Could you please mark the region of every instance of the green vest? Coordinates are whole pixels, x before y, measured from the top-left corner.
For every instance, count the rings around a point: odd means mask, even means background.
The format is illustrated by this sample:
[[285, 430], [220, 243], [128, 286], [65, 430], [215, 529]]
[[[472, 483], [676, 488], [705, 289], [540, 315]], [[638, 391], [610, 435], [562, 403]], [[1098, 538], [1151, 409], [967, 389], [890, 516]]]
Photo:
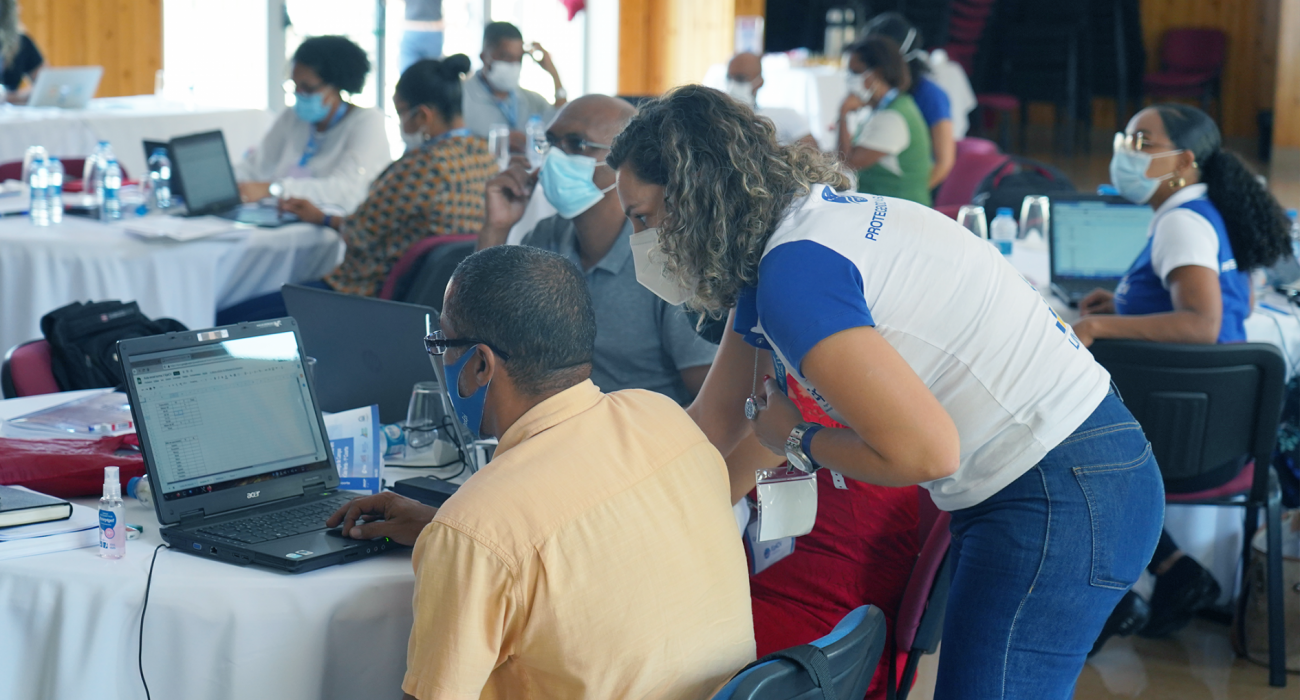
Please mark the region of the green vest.
[[895, 111], [903, 117], [909, 130], [910, 142], [907, 148], [896, 156], [902, 172], [901, 176], [887, 169], [879, 162], [858, 172], [858, 191], [910, 200], [929, 206], [932, 204], [929, 181], [933, 163], [930, 134], [921, 112], [910, 94], [900, 91], [897, 97], [884, 109]]

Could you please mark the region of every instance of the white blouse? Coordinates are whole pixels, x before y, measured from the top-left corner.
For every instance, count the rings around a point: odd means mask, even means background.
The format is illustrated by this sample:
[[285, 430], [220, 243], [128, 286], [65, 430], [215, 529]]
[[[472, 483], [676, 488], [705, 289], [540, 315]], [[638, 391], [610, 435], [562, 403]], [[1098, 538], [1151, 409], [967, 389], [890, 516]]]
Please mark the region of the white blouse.
[[280, 182], [285, 196], [307, 199], [319, 207], [333, 206], [350, 213], [365, 199], [370, 184], [391, 161], [383, 114], [374, 109], [352, 106], [341, 120], [327, 131], [317, 134], [317, 153], [304, 163], [303, 158], [314, 126], [297, 117], [292, 109], [286, 109], [279, 115], [259, 146], [247, 152], [235, 169], [237, 179], [242, 182]]

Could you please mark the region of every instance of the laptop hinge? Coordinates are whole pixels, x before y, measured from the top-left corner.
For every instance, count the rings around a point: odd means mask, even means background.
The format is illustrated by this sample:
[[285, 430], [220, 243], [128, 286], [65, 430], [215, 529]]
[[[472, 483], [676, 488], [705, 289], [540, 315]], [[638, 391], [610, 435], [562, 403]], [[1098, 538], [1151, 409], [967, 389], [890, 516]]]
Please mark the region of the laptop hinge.
[[198, 524], [204, 519], [205, 515], [202, 509], [192, 510], [181, 514], [180, 519], [179, 526], [183, 528], [187, 528], [192, 525]]
[[302, 491], [303, 495], [315, 495], [326, 487], [324, 478], [318, 476], [305, 479], [302, 485]]

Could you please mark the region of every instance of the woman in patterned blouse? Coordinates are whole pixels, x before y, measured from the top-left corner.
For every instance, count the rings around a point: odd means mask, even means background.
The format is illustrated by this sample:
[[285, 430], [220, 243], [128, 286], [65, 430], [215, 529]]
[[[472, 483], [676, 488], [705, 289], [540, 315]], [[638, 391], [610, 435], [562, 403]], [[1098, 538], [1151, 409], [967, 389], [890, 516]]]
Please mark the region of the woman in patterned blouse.
[[461, 76], [470, 70], [469, 58], [459, 54], [441, 60], [423, 59], [405, 70], [396, 86], [394, 100], [407, 149], [403, 157], [390, 165], [372, 184], [368, 197], [349, 217], [328, 216], [310, 202], [300, 199], [283, 200], [282, 207], [305, 221], [338, 229], [347, 246], [345, 260], [324, 281], [336, 291], [367, 296], [377, 295], [393, 265], [411, 245], [428, 236], [471, 233], [483, 226], [485, 182], [497, 173], [497, 165], [484, 140], [468, 133], [461, 116]]

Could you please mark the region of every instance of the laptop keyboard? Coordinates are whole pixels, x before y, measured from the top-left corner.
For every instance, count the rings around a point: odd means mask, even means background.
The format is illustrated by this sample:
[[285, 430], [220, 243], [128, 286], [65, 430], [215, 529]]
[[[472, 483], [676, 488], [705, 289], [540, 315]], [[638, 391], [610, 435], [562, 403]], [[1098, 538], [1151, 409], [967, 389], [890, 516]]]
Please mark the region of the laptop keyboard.
[[197, 529], [196, 533], [245, 544], [255, 544], [323, 529], [328, 518], [343, 505], [353, 499], [354, 495], [341, 493], [324, 500], [296, 507], [230, 521]]

